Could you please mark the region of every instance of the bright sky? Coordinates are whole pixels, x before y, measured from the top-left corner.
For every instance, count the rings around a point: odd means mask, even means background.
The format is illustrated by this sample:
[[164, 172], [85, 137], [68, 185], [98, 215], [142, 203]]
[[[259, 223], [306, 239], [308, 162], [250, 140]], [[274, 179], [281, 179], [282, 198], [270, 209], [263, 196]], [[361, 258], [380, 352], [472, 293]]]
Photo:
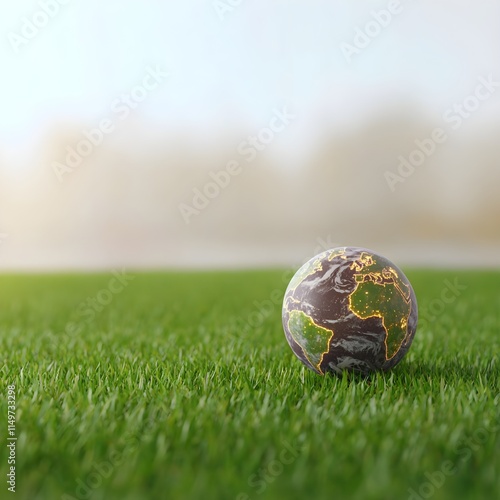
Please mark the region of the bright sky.
[[69, 0], [38, 34], [16, 53], [11, 44], [12, 33], [21, 34], [24, 16], [31, 20], [40, 9], [41, 0], [3, 2], [0, 23], [0, 58], [4, 72], [0, 84], [0, 141], [18, 149], [28, 138], [37, 139], [46, 126], [66, 120], [86, 120], [92, 124], [108, 114], [111, 101], [143, 79], [147, 66], [159, 64], [173, 72], [173, 78], [140, 107], [140, 113], [174, 127], [182, 125], [201, 135], [229, 131], [237, 121], [258, 128], [268, 121], [272, 108], [287, 102], [302, 116], [299, 136], [305, 141], [314, 131], [319, 116], [345, 127], [392, 101], [397, 103], [399, 98], [413, 98], [418, 106], [426, 105], [440, 113], [455, 98], [460, 99], [472, 89], [478, 76], [488, 74], [498, 66], [500, 47], [500, 2], [449, 1], [401, 1], [402, 11], [349, 65], [339, 48], [343, 42], [352, 43], [356, 27], [362, 27], [372, 19], [370, 12], [388, 8], [389, 1], [291, 1], [245, 0], [220, 20], [211, 0], [186, 0], [175, 2], [132, 0]]
[[[402, 242], [419, 257], [416, 242], [428, 249], [429, 262], [436, 257], [436, 240], [443, 241], [444, 256], [451, 241], [474, 242], [477, 235], [487, 242], [498, 241], [482, 214], [497, 214], [495, 138], [500, 116], [500, 92], [495, 92], [411, 181], [390, 197], [383, 170], [394, 167], [400, 150], [409, 154], [413, 143], [413, 127], [444, 127], [443, 112], [473, 94], [480, 77], [500, 81], [500, 0], [401, 0], [397, 13], [388, 17], [387, 10], [399, 0], [242, 0], [239, 6], [217, 13], [214, 0], [63, 0], [19, 0], [3, 2], [0, 20], [0, 233], [10, 233], [9, 244], [2, 245], [2, 261], [6, 267], [137, 264], [180, 265], [198, 263], [198, 247], [213, 244], [206, 260], [238, 256], [246, 264], [261, 253], [275, 263], [282, 259], [283, 248], [298, 253], [308, 230], [314, 238], [326, 234], [350, 240], [373, 241], [360, 226], [328, 216], [350, 203], [349, 185], [370, 194], [358, 208], [360, 220], [372, 210], [397, 223], [411, 238]], [[241, 141], [267, 126], [276, 109], [287, 106], [297, 119], [242, 178], [186, 233], [176, 204], [190, 199], [193, 188], [203, 185], [203, 176], [229, 159]], [[53, 162], [65, 159], [65, 151], [104, 118], [114, 118], [112, 103], [136, 86], [156, 67], [170, 71], [172, 76], [154, 88], [133, 112], [134, 117], [61, 186], [53, 172]], [[308, 192], [307, 215], [324, 214], [317, 227], [304, 223], [301, 231], [287, 230], [289, 219], [282, 210], [296, 190]], [[401, 235], [396, 229], [382, 239], [389, 249], [400, 243]], [[248, 200], [259, 200], [260, 217], [248, 208]], [[346, 59], [347, 44], [356, 45], [358, 53]], [[326, 190], [323, 198], [316, 195], [316, 182]], [[365, 31], [371, 32], [364, 48], [359, 45]], [[269, 254], [274, 237], [276, 260]], [[140, 234], [129, 247], [130, 234]], [[396, 137], [401, 116], [402, 137]], [[325, 150], [328, 160], [315, 156]], [[422, 234], [433, 242], [427, 248]], [[216, 0], [221, 8], [230, 1]]]

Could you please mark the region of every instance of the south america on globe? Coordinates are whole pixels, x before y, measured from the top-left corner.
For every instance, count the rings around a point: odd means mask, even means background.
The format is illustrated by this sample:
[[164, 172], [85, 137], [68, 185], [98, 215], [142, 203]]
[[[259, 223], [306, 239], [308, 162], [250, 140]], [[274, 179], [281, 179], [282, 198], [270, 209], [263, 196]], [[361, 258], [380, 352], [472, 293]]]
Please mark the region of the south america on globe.
[[320, 374], [350, 371], [366, 374], [376, 371], [387, 371], [399, 363], [410, 347], [416, 331], [418, 313], [416, 297], [409, 281], [402, 271], [387, 259], [368, 249], [353, 247], [343, 247], [326, 251], [314, 257], [301, 267], [292, 279], [285, 293], [282, 316], [286, 338], [296, 356], [310, 369]]

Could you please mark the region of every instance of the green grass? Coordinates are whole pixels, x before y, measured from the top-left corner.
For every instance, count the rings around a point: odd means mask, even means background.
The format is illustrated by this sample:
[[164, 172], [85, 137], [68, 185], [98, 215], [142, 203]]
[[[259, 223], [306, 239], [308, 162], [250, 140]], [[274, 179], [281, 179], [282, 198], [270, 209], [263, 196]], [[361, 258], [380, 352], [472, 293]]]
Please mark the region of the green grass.
[[[317, 375], [303, 367], [290, 351], [282, 331], [280, 306], [267, 307], [261, 316], [255, 303], [282, 296], [287, 283], [282, 272], [140, 274], [94, 318], [79, 305], [107, 287], [111, 275], [75, 276], [0, 276], [0, 338], [2, 357], [0, 411], [3, 444], [0, 448], [1, 498], [57, 500], [61, 498], [126, 499], [409, 499], [411, 488], [424, 498], [445, 499], [487, 499], [500, 497], [500, 405], [499, 390], [500, 272], [408, 271], [416, 292], [423, 321], [408, 356], [391, 372], [366, 379]], [[17, 385], [17, 491], [14, 497], [7, 491], [6, 404], [8, 384]], [[439, 300], [446, 280], [456, 279], [468, 288], [443, 303]], [[438, 474], [450, 461], [454, 467], [453, 475]], [[445, 484], [429, 487], [429, 477]], [[79, 327], [66, 333], [68, 323]], [[429, 311], [439, 311], [434, 319]]]

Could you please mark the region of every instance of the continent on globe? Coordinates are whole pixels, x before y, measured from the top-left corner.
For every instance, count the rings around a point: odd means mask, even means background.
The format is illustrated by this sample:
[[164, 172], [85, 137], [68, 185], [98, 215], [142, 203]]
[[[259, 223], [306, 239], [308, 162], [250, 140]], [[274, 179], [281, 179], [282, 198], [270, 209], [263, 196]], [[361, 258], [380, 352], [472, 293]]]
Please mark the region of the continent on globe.
[[311, 318], [301, 311], [293, 310], [289, 318], [288, 327], [295, 332], [295, 338], [297, 342], [301, 347], [304, 353], [307, 358], [317, 371], [321, 372], [320, 365], [324, 355], [328, 352], [330, 341], [334, 333], [315, 324]]
[[283, 325], [286, 337], [293, 351], [302, 362], [311, 369], [321, 374], [328, 372], [357, 371], [368, 373], [378, 370], [388, 370], [397, 364], [407, 352], [415, 334], [418, 316], [416, 299], [410, 283], [402, 271], [387, 259], [367, 249], [351, 247], [344, 247], [327, 251], [311, 259], [298, 270], [288, 286], [283, 303]]
[[[349, 297], [350, 309], [363, 320], [372, 317], [380, 317], [386, 333], [386, 359], [390, 359], [396, 355], [408, 333], [408, 318], [411, 312], [410, 291], [408, 285], [400, 278], [393, 267], [384, 267], [371, 255], [363, 253], [360, 258], [360, 263], [354, 262], [351, 268], [359, 272], [354, 275], [357, 285], [355, 290]], [[402, 297], [404, 304], [400, 303]]]

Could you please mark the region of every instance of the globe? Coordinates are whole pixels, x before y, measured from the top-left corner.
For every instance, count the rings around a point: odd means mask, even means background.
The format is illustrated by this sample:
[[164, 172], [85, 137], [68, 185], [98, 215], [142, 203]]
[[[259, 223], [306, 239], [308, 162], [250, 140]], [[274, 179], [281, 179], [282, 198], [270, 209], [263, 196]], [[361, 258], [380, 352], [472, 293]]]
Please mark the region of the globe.
[[340, 374], [345, 371], [367, 374], [377, 371], [387, 371], [399, 363], [410, 347], [416, 331], [418, 314], [417, 301], [411, 284], [402, 271], [389, 260], [368, 249], [353, 247], [343, 247], [326, 251], [314, 257], [302, 266], [293, 277], [285, 293], [282, 315], [284, 331], [288, 342], [294, 353], [308, 368], [322, 375], [328, 372]]

